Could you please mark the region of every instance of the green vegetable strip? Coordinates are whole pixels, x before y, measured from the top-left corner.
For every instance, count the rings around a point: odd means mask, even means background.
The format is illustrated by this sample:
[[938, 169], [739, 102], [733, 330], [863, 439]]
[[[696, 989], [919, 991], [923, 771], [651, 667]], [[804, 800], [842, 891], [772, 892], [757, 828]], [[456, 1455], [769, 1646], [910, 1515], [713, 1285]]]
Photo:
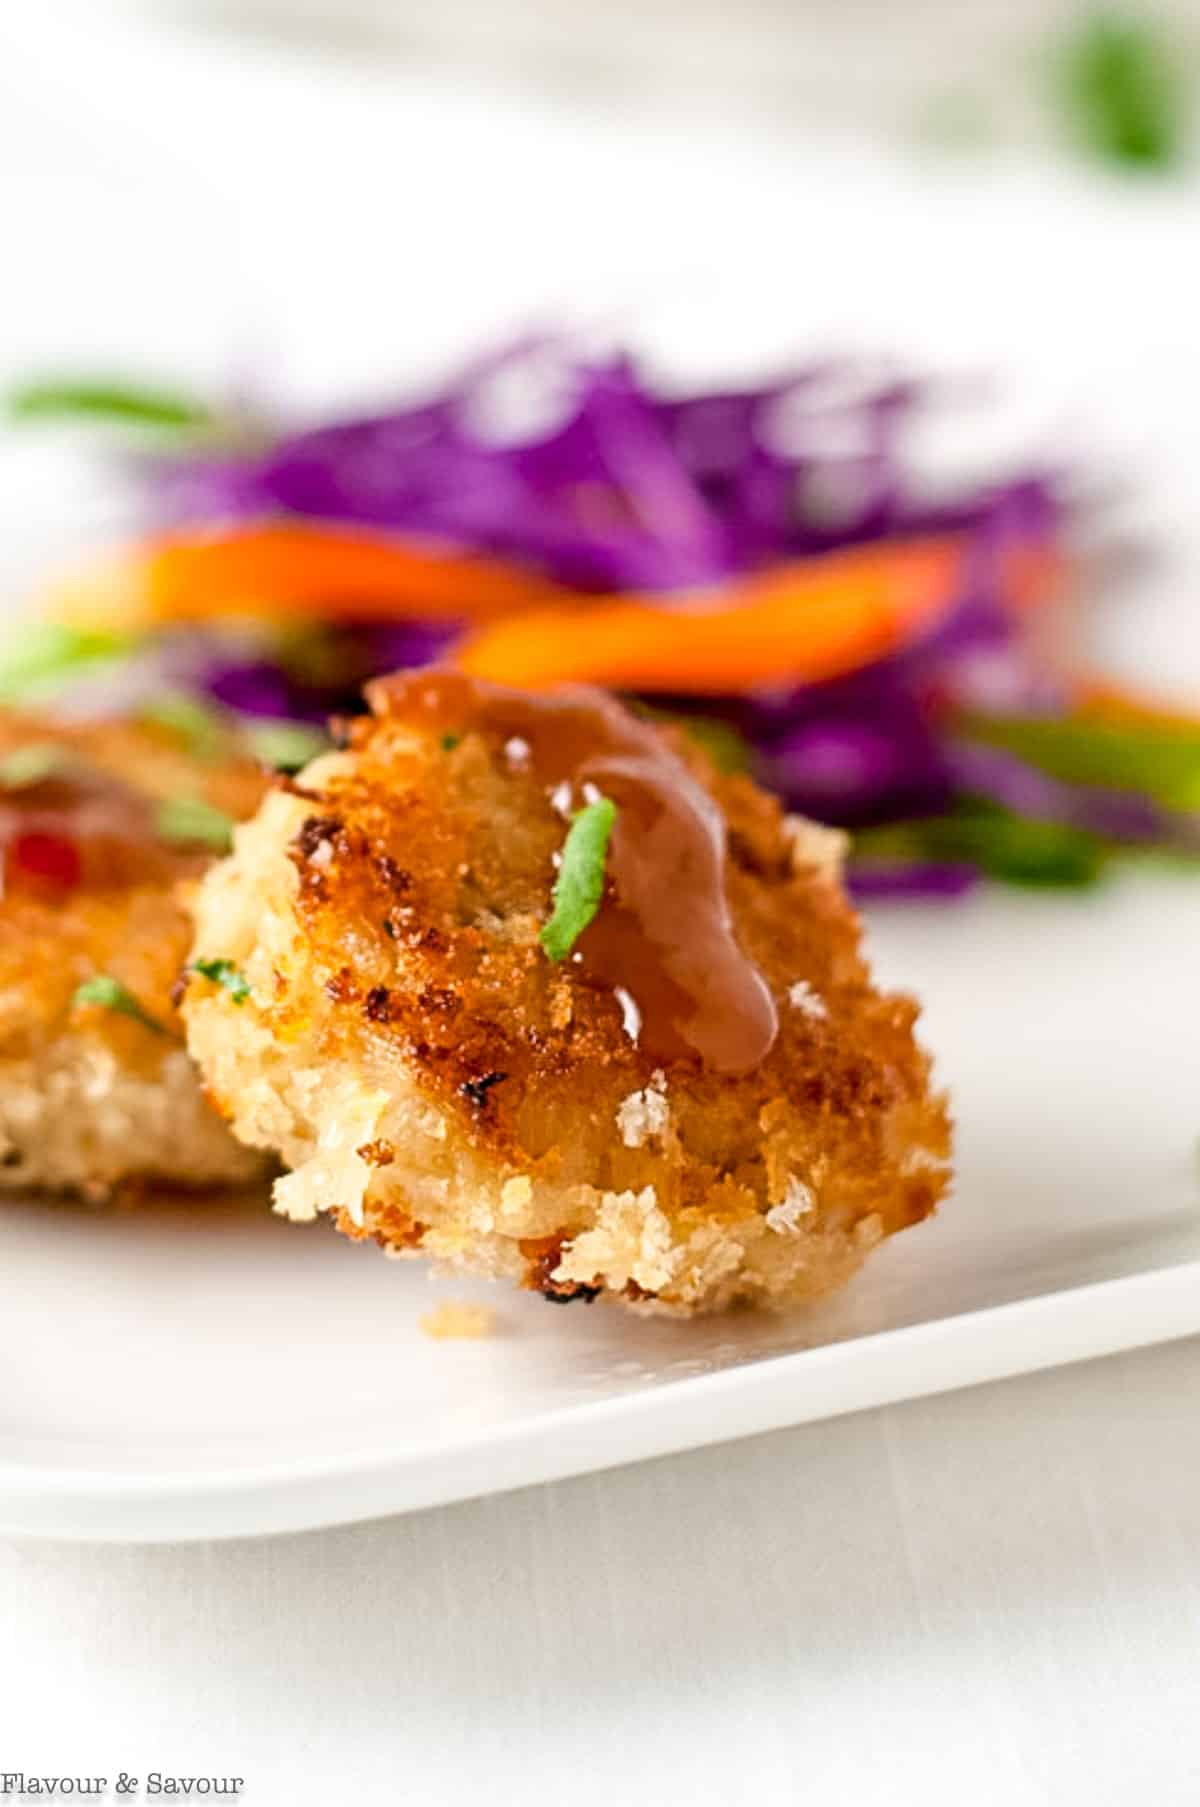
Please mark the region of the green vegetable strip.
[[32, 702], [44, 695], [51, 695], [70, 677], [98, 668], [133, 649], [134, 640], [130, 635], [77, 629], [51, 622], [32, 622], [5, 636], [0, 653], [0, 702]]
[[213, 762], [220, 756], [226, 739], [225, 725], [220, 711], [184, 691], [166, 691], [145, 705], [140, 712], [141, 720], [173, 731], [180, 739], [191, 756], [205, 763]]
[[615, 804], [607, 798], [600, 798], [580, 810], [573, 819], [563, 846], [561, 864], [553, 889], [554, 911], [540, 933], [541, 945], [549, 958], [555, 962], [564, 959], [599, 910], [604, 890], [606, 860], [610, 837], [617, 813]]
[[642, 699], [635, 699], [631, 704], [635, 713], [649, 720], [677, 727], [706, 752], [719, 772], [726, 774], [750, 772], [754, 765], [754, 749], [734, 725], [716, 716], [682, 713], [661, 708]]
[[158, 807], [155, 819], [156, 832], [160, 838], [171, 843], [203, 845], [218, 852], [227, 852], [232, 844], [233, 820], [229, 815], [199, 797], [179, 797], [164, 801]]
[[147, 1013], [129, 990], [118, 980], [107, 974], [98, 974], [78, 985], [72, 996], [71, 1005], [96, 1005], [129, 1017], [156, 1034], [165, 1035], [169, 1033], [163, 1024]]
[[247, 727], [247, 734], [254, 755], [263, 763], [286, 772], [294, 772], [328, 749], [330, 744], [328, 737], [317, 728], [301, 723], [274, 720]]
[[227, 991], [233, 1003], [241, 1005], [251, 997], [251, 988], [244, 975], [232, 962], [224, 958], [199, 959], [192, 963], [191, 970]]
[[89, 380], [61, 381], [48, 380], [27, 382], [8, 393], [7, 412], [14, 419], [61, 419], [87, 418], [133, 424], [183, 428], [210, 424], [212, 417], [209, 409], [178, 394], [136, 388], [128, 385]]
[[1200, 731], [1171, 726], [1114, 724], [1067, 717], [999, 716], [967, 715], [961, 725], [969, 736], [1006, 750], [1062, 781], [1142, 792], [1164, 806], [1185, 809], [1200, 808]]
[[1153, 22], [1139, 18], [1137, 9], [1085, 8], [1086, 15], [1062, 50], [1058, 70], [1061, 105], [1067, 123], [1085, 151], [1117, 163], [1162, 169], [1179, 161], [1187, 139], [1189, 94], [1179, 46]]
[[993, 878], [1012, 884], [1036, 887], [1082, 887], [1096, 882], [1109, 851], [1098, 836], [1073, 827], [1030, 820], [993, 805], [960, 803], [944, 816], [917, 819], [859, 832], [854, 838], [854, 857], [867, 861], [879, 860], [912, 863], [967, 862]]

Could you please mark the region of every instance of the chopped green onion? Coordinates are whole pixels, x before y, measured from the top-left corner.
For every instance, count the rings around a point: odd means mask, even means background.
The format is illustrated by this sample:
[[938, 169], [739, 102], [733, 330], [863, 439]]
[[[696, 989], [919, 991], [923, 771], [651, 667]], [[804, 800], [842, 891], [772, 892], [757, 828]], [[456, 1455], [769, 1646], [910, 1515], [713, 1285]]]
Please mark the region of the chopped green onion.
[[295, 772], [329, 748], [329, 739], [321, 730], [303, 723], [284, 721], [263, 721], [247, 726], [247, 736], [253, 753], [262, 763], [288, 773]]
[[542, 946], [551, 961], [562, 961], [598, 912], [603, 894], [608, 846], [617, 811], [612, 800], [602, 797], [587, 805], [574, 816], [562, 849], [561, 863], [553, 889], [554, 912], [539, 934]]
[[7, 412], [14, 419], [96, 419], [134, 425], [179, 428], [207, 426], [213, 421], [210, 409], [179, 394], [139, 388], [119, 383], [83, 379], [74, 381], [36, 380], [21, 385], [7, 394]]
[[97, 974], [78, 985], [71, 997], [72, 1006], [95, 1005], [129, 1017], [156, 1034], [165, 1035], [170, 1033], [163, 1024], [146, 1012], [135, 997], [120, 981], [107, 974]]
[[197, 959], [191, 963], [190, 970], [222, 988], [228, 993], [233, 1003], [239, 1005], [244, 1004], [251, 995], [250, 985], [238, 967], [226, 958]]
[[143, 706], [140, 712], [141, 719], [148, 723], [163, 727], [177, 734], [191, 756], [205, 763], [213, 762], [220, 754], [225, 741], [224, 720], [219, 711], [186, 691], [168, 690]]
[[441, 748], [445, 751], [452, 751], [460, 744], [461, 736], [455, 733], [445, 733], [441, 738]]
[[31, 787], [71, 769], [75, 762], [68, 750], [53, 743], [35, 743], [17, 747], [0, 758], [0, 786], [9, 789], [22, 789]]
[[155, 819], [155, 831], [162, 840], [178, 844], [199, 844], [220, 852], [227, 852], [232, 844], [233, 817], [199, 797], [182, 796], [163, 801], [158, 807]]

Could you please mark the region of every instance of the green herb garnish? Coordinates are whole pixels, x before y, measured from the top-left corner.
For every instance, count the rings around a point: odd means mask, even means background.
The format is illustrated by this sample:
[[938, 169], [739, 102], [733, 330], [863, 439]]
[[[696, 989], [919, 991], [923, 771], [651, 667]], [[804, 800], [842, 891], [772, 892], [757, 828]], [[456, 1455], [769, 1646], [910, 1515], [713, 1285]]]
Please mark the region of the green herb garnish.
[[1057, 68], [1059, 100], [1066, 121], [1083, 150], [1111, 162], [1146, 168], [1165, 168], [1176, 162], [1183, 151], [1187, 120], [1177, 50], [1157, 27], [1131, 11], [1101, 9], [1085, 19], [1061, 48]]
[[244, 1004], [251, 995], [251, 988], [244, 975], [234, 963], [224, 958], [199, 959], [191, 963], [190, 970], [222, 988], [229, 994], [232, 1002], [238, 1005]]
[[140, 714], [142, 721], [168, 729], [178, 736], [191, 756], [204, 763], [212, 762], [218, 758], [226, 741], [225, 722], [219, 711], [187, 692], [170, 690], [163, 693], [142, 707]]
[[461, 743], [461, 736], [455, 733], [447, 733], [442, 735], [440, 744], [443, 751], [452, 751]]
[[0, 658], [0, 702], [27, 702], [53, 694], [72, 678], [85, 675], [127, 653], [134, 641], [130, 635], [101, 631], [87, 631], [47, 622], [33, 622], [6, 636]]
[[262, 763], [288, 773], [297, 771], [311, 760], [329, 749], [329, 739], [320, 729], [301, 723], [281, 721], [255, 723], [246, 730], [252, 752]]
[[233, 819], [225, 812], [198, 797], [181, 796], [163, 801], [156, 810], [155, 829], [160, 839], [177, 844], [198, 844], [222, 853], [228, 851], [232, 844]]
[[166, 1035], [170, 1033], [164, 1025], [145, 1011], [133, 994], [118, 980], [107, 974], [97, 974], [78, 985], [71, 997], [71, 1005], [95, 1005], [129, 1017], [156, 1034]]
[[34, 786], [49, 778], [62, 774], [74, 765], [72, 755], [63, 747], [50, 743], [33, 743], [17, 747], [0, 758], [0, 787], [16, 790]]
[[213, 417], [208, 408], [182, 395], [105, 380], [32, 380], [7, 393], [7, 412], [14, 419], [89, 419], [155, 427], [191, 428], [211, 425]]
[[541, 945], [551, 961], [562, 961], [598, 912], [603, 895], [607, 850], [617, 811], [614, 802], [602, 797], [590, 803], [574, 816], [562, 849], [561, 863], [553, 889], [554, 912], [540, 932]]

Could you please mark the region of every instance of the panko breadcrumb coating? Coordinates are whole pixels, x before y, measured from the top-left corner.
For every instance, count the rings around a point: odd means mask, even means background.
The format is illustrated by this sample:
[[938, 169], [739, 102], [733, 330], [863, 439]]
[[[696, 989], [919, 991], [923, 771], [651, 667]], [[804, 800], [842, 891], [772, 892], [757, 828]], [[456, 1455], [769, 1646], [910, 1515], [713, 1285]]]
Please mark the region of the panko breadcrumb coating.
[[[159, 803], [196, 814], [196, 804], [237, 818], [253, 811], [265, 788], [265, 776], [252, 760], [225, 750], [197, 760], [175, 727], [122, 721], [71, 726], [31, 715], [1, 713], [0, 718], [0, 1190], [48, 1189], [103, 1197], [123, 1182], [149, 1180], [204, 1187], [244, 1180], [262, 1168], [262, 1158], [238, 1143], [205, 1100], [170, 995], [190, 941], [189, 922], [175, 894], [176, 883], [198, 877], [213, 855], [188, 838], [188, 816], [164, 839], [157, 831]], [[74, 1000], [79, 986], [102, 975], [114, 981], [123, 1009]]]
[[[564, 796], [505, 718], [523, 699], [441, 673], [371, 686], [372, 713], [347, 727], [344, 746], [275, 789], [196, 890], [194, 960], [227, 960], [249, 988], [242, 1000], [192, 972], [183, 1006], [190, 1048], [238, 1137], [279, 1155], [291, 1171], [275, 1184], [275, 1208], [298, 1221], [329, 1213], [350, 1237], [511, 1278], [557, 1302], [612, 1295], [640, 1309], [690, 1313], [745, 1302], [810, 1300], [843, 1283], [880, 1240], [927, 1217], [948, 1184], [949, 1125], [943, 1100], [929, 1091], [929, 1061], [913, 1038], [914, 1002], [873, 989], [859, 947], [859, 926], [837, 882], [840, 836], [791, 817], [744, 776], [720, 776], [688, 741], [618, 715], [651, 746], [659, 776], [715, 798], [727, 827], [720, 903], [778, 1025], [773, 1044], [748, 1070], [718, 1071], [685, 1047], [655, 1048], [636, 1007], [643, 974], [630, 970], [628, 988], [598, 983], [578, 958], [550, 961], [539, 941], [564, 840]], [[614, 926], [624, 905], [611, 875], [591, 936]], [[673, 903], [682, 941], [704, 900], [681, 893]]]

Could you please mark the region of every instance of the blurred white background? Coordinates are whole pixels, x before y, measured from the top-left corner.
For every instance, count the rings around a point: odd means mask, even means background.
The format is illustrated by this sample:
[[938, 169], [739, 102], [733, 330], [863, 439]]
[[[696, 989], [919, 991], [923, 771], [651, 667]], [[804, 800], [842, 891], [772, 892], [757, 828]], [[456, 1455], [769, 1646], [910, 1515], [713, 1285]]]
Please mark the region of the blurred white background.
[[[1190, 474], [1200, 456], [1198, 414], [1179, 400], [1193, 353], [1194, 232], [1199, 194], [1190, 162], [1163, 173], [1121, 169], [1068, 151], [1050, 74], [1055, 49], [1088, 12], [1084, 5], [746, 6], [726, 21], [727, 58], [712, 51], [723, 30], [716, 7], [467, 4], [431, 9], [312, 0], [93, 6], [54, 0], [0, 17], [0, 151], [6, 168], [0, 380], [47, 370], [113, 371], [221, 390], [249, 388], [285, 411], [338, 407], [434, 380], [465, 353], [530, 324], [565, 323], [635, 342], [667, 370], [712, 377], [829, 351], [991, 380], [973, 407], [935, 409], [906, 449], [911, 467], [937, 486], [1045, 454], [1068, 464], [1092, 489], [1118, 480], [1132, 495], [1109, 520], [1156, 543], [1159, 567], [1134, 608], [1097, 610], [1096, 633], [1140, 676], [1185, 689], [1200, 682], [1200, 638], [1175, 633], [1176, 612], [1200, 562]], [[12, 516], [1, 580], [14, 599], [52, 556], [121, 526], [120, 501], [104, 467], [73, 432], [0, 437], [0, 478]], [[951, 97], [987, 124], [981, 143], [926, 132], [930, 104]], [[1192, 7], [1158, 12], [1182, 70], [1191, 69]], [[573, 58], [550, 53], [556, 35], [574, 45]]]

